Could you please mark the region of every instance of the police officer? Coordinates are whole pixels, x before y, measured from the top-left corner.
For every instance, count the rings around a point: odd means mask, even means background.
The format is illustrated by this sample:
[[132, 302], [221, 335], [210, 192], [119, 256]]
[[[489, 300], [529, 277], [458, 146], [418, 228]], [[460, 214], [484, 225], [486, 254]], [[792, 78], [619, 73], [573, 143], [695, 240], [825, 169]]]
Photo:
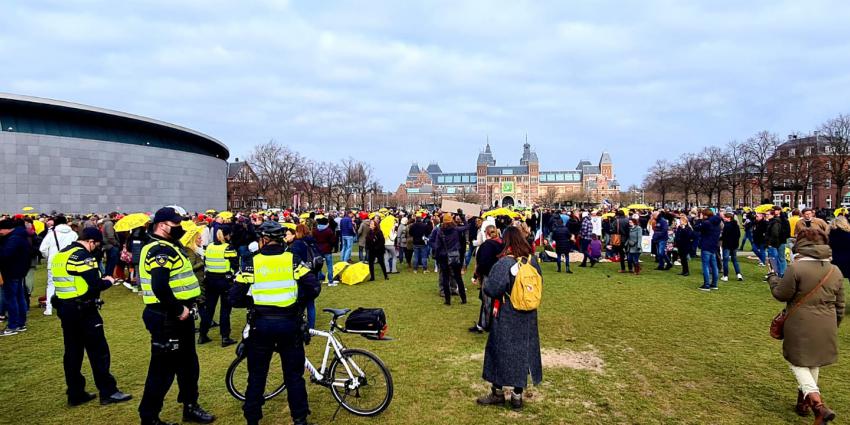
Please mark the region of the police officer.
[[192, 310], [195, 300], [200, 294], [200, 287], [189, 260], [182, 254], [176, 245], [185, 232], [180, 223], [185, 212], [180, 207], [163, 207], [156, 212], [151, 227], [151, 241], [142, 248], [139, 274], [144, 304], [143, 321], [151, 336], [151, 358], [139, 411], [142, 424], [166, 425], [159, 418], [164, 399], [176, 375], [179, 387], [178, 402], [183, 403], [183, 422], [212, 423], [216, 418], [198, 405], [198, 395], [199, 364], [194, 342], [194, 323]]
[[248, 424], [258, 424], [262, 417], [263, 395], [273, 352], [279, 352], [283, 365], [284, 380], [287, 388], [290, 413], [296, 425], [306, 425], [309, 411], [305, 381], [303, 377], [305, 360], [303, 314], [306, 303], [317, 296], [320, 286], [315, 273], [311, 273], [309, 266], [301, 264], [300, 259], [285, 250], [282, 244], [283, 228], [278, 222], [267, 221], [258, 228], [261, 248], [252, 259], [252, 264], [245, 265], [236, 278], [237, 282], [249, 284], [254, 304], [250, 316], [251, 332], [245, 343], [248, 367], [248, 383], [243, 411]]
[[114, 278], [107, 276], [102, 278], [96, 260], [91, 254], [103, 240], [101, 232], [96, 228], [90, 227], [83, 230], [82, 237], [54, 255], [50, 268], [55, 286], [55, 294], [50, 302], [57, 308], [63, 331], [64, 345], [63, 365], [67, 387], [68, 405], [76, 406], [92, 400], [97, 395], [86, 392], [85, 387], [86, 381], [80, 371], [85, 351], [88, 355], [95, 382], [99, 392], [102, 405], [124, 402], [129, 400], [133, 397], [118, 390], [116, 381], [110, 372], [110, 353], [103, 329], [103, 321], [98, 311], [100, 302], [99, 297], [101, 292], [114, 284]]
[[233, 274], [238, 268], [238, 257], [236, 251], [230, 246], [229, 242], [231, 231], [229, 225], [221, 225], [216, 232], [214, 244], [210, 244], [205, 251], [205, 300], [204, 307], [201, 311], [201, 317], [198, 344], [204, 344], [211, 341], [208, 335], [219, 298], [221, 302], [219, 322], [222, 348], [237, 343], [230, 336], [231, 329], [230, 322], [231, 305], [229, 299], [229, 290], [232, 284]]

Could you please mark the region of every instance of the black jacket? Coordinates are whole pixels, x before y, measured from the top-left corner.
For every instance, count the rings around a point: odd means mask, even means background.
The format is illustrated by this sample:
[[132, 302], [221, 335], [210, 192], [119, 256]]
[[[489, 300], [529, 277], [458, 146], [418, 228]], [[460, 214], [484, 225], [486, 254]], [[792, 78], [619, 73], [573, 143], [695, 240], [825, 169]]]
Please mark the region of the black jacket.
[[730, 249], [735, 250], [738, 248], [741, 235], [740, 228], [736, 220], [732, 219], [731, 221], [727, 222], [724, 221], [724, 225], [721, 234], [721, 247], [724, 249]]
[[567, 227], [562, 225], [558, 225], [552, 229], [551, 234], [551, 239], [555, 242], [557, 250], [562, 252], [569, 251], [571, 246], [572, 237], [571, 233]]

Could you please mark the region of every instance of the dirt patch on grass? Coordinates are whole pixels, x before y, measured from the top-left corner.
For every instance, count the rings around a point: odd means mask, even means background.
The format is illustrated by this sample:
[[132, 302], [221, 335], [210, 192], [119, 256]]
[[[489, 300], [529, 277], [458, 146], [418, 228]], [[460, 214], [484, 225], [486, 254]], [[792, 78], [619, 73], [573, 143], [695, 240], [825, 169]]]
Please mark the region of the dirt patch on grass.
[[[575, 351], [567, 349], [558, 349], [546, 348], [541, 351], [542, 362], [544, 368], [567, 368], [579, 370], [585, 370], [597, 373], [603, 373], [605, 364], [604, 360], [599, 356], [598, 352], [594, 349], [583, 351]], [[478, 362], [484, 361], [484, 353], [475, 353], [468, 356], [468, 360]]]
[[595, 350], [583, 351], [576, 351], [565, 349], [543, 349], [541, 353], [543, 366], [545, 368], [567, 368], [581, 370], [585, 370], [597, 373], [603, 373], [604, 369], [605, 363]]

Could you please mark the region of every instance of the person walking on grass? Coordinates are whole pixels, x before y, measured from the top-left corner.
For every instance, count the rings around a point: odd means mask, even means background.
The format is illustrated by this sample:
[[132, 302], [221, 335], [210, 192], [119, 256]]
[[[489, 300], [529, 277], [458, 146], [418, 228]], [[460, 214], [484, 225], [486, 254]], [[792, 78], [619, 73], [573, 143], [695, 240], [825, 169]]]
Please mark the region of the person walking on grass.
[[492, 321], [493, 307], [493, 299], [486, 295], [483, 290], [493, 265], [498, 261], [503, 250], [502, 240], [500, 234], [495, 225], [489, 223], [484, 230], [487, 238], [483, 243], [478, 246], [476, 254], [476, 266], [473, 276], [473, 281], [479, 284], [479, 298], [481, 301], [478, 320], [468, 331], [480, 333], [485, 331], [489, 331]]
[[829, 236], [829, 244], [832, 250], [832, 263], [838, 266], [844, 276], [850, 279], [850, 225], [845, 215], [839, 215], [833, 220]]
[[675, 230], [674, 243], [677, 250], [682, 268], [681, 276], [689, 276], [689, 260], [692, 253], [695, 239], [695, 235], [693, 227], [692, 227], [687, 214], [683, 213], [680, 216], [678, 224]]
[[820, 368], [838, 362], [838, 327], [842, 321], [845, 311], [843, 275], [839, 268], [830, 263], [831, 250], [827, 241], [828, 236], [817, 227], [797, 229], [796, 257], [783, 278], [771, 270], [768, 277], [772, 295], [777, 300], [786, 303], [787, 316], [783, 328], [783, 356], [788, 362], [798, 384], [796, 413], [801, 416], [808, 416], [812, 410], [815, 415], [815, 424], [824, 424], [835, 419], [835, 413], [825, 405], [818, 384]]
[[740, 228], [737, 222], [734, 218], [734, 213], [728, 212], [723, 215], [723, 226], [721, 236], [721, 242], [723, 258], [723, 275], [720, 279], [725, 282], [728, 281], [729, 267], [729, 262], [731, 259], [738, 281], [743, 281], [743, 277], [741, 273], [737, 257], [738, 242], [741, 235]]
[[384, 237], [377, 220], [369, 220], [369, 231], [365, 237], [367, 258], [370, 274], [370, 281], [375, 281], [374, 268], [375, 262], [378, 262], [383, 274], [385, 280], [388, 280], [388, 276], [384, 258], [385, 242]]
[[668, 270], [673, 266], [667, 254], [667, 248], [669, 224], [664, 211], [656, 211], [654, 214], [654, 222], [652, 238], [652, 243], [655, 248], [657, 265], [656, 270]]
[[556, 258], [557, 266], [557, 272], [561, 273], [561, 258], [564, 257], [565, 272], [571, 275], [570, 264], [570, 260], [569, 256], [572, 244], [572, 236], [567, 226], [561, 221], [560, 217], [556, 215], [553, 219], [551, 227], [550, 241], [555, 243]]
[[466, 292], [461, 273], [461, 269], [464, 257], [460, 251], [461, 239], [465, 237], [467, 229], [466, 225], [458, 226], [451, 213], [445, 213], [439, 228], [435, 229], [435, 234], [433, 238], [434, 256], [438, 265], [440, 276], [440, 284], [446, 305], [450, 305], [452, 293], [451, 285], [452, 279], [456, 282], [462, 305], [467, 303]]
[[591, 242], [593, 233], [593, 224], [590, 215], [586, 211], [582, 213], [583, 217], [581, 222], [580, 237], [580, 242], [579, 244], [581, 252], [583, 255], [582, 263], [578, 267], [586, 267], [586, 264], [589, 257], [588, 252], [588, 248]]
[[[523, 406], [523, 390], [527, 387], [529, 374], [534, 385], [538, 385], [543, 378], [537, 311], [517, 311], [511, 301], [510, 296], [518, 271], [518, 259], [526, 258], [532, 255], [532, 249], [517, 228], [508, 226], [503, 235], [504, 245], [503, 256], [491, 269], [483, 286], [484, 293], [495, 300], [501, 300], [498, 312], [493, 319], [486, 344], [482, 377], [491, 384], [491, 392], [478, 398], [477, 403], [481, 405], [505, 405], [504, 386], [514, 387], [510, 399], [510, 407], [520, 410]], [[530, 263], [542, 277], [542, 272], [535, 258], [531, 258]]]
[[29, 271], [31, 246], [22, 220], [7, 218], [0, 221], [0, 282], [2, 282], [3, 301], [4, 305], [0, 306], [0, 310], [6, 309], [7, 315], [7, 326], [0, 336], [11, 336], [27, 330], [26, 324], [27, 318], [27, 298], [24, 280]]

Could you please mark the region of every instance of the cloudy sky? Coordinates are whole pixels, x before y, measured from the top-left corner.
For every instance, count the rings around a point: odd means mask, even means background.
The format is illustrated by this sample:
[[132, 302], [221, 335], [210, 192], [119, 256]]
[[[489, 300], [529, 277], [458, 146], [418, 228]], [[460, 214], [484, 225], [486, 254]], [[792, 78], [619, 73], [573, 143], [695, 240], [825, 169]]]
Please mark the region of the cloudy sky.
[[850, 109], [850, 7], [845, 1], [538, 1], [252, 1], [198, 0], [164, 1], [29, 0], [6, 3], [0, 16], [0, 91], [66, 100], [134, 113], [186, 126], [216, 137], [230, 147], [231, 157], [246, 157], [254, 145], [275, 138], [310, 158], [334, 160], [349, 156], [370, 162], [384, 188], [396, 188], [412, 162], [439, 161], [444, 171], [474, 171], [475, 158], [488, 136], [499, 164], [518, 164], [525, 135], [541, 157], [541, 169], [572, 169], [581, 158], [597, 161], [602, 150], [610, 151], [622, 187], [639, 182], [652, 160], [748, 137], [763, 128], [785, 135], [792, 131], [809, 132], [826, 119]]

